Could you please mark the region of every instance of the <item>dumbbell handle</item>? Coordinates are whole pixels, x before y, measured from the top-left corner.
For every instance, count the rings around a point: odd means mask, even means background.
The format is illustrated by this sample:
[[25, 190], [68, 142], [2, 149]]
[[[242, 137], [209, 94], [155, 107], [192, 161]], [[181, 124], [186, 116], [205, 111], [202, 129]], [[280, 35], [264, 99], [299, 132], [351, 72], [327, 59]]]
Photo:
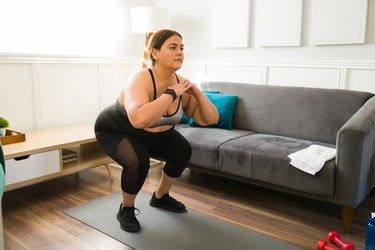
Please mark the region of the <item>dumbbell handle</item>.
[[328, 240], [331, 242], [336, 244], [342, 248], [340, 249], [347, 250], [355, 250], [355, 249], [354, 245], [350, 242], [346, 242], [342, 241], [342, 240], [339, 235], [336, 231], [330, 231], [328, 234]]
[[319, 240], [317, 246], [317, 250], [337, 250], [336, 248], [329, 246], [327, 241], [323, 240]]

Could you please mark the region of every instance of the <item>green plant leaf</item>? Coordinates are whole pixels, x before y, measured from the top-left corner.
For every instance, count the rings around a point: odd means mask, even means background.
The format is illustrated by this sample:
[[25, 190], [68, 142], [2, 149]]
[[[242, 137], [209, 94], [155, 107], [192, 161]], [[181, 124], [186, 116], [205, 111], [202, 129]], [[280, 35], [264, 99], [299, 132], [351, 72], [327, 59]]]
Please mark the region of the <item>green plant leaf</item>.
[[1, 117], [0, 118], [0, 128], [5, 128], [9, 127], [9, 123], [5, 118]]

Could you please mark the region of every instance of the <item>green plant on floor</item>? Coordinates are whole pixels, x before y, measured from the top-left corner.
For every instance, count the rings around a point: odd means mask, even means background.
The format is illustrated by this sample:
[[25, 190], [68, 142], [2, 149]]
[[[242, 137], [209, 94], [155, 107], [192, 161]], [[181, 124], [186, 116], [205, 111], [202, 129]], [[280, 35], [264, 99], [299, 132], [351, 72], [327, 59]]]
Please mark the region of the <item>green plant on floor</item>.
[[1, 117], [0, 118], [0, 128], [5, 128], [9, 127], [9, 123], [5, 118]]

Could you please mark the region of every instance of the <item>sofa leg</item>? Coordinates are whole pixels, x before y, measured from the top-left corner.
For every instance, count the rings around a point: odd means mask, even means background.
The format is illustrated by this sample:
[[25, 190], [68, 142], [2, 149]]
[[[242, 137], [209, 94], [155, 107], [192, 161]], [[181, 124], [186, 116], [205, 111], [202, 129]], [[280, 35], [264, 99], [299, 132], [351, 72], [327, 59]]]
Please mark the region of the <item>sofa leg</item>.
[[344, 233], [348, 233], [348, 235], [351, 231], [353, 219], [355, 208], [342, 206], [342, 216], [344, 228]]

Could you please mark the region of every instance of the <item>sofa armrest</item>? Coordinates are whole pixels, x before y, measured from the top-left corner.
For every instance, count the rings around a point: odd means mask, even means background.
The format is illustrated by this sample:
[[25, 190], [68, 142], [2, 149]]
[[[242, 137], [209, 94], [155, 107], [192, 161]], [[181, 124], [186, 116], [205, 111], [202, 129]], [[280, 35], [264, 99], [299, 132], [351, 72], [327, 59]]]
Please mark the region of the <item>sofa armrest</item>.
[[337, 167], [336, 178], [336, 187], [335, 202], [342, 205], [350, 207], [355, 207], [365, 198], [367, 194], [375, 184], [375, 97], [372, 97], [347, 121], [339, 131], [336, 138], [337, 152], [336, 163]]

